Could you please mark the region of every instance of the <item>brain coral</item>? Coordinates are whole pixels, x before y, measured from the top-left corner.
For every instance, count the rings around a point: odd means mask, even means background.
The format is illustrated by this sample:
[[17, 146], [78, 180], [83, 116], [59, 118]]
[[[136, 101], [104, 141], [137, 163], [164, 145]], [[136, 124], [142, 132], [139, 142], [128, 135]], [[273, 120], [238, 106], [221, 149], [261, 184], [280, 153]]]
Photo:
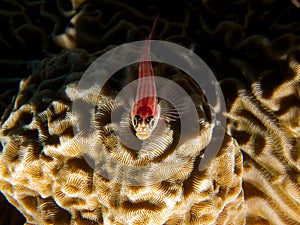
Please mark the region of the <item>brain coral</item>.
[[[0, 101], [1, 108], [0, 159], [0, 189], [6, 199], [24, 215], [27, 224], [218, 224], [296, 225], [300, 223], [300, 146], [299, 139], [300, 121], [299, 26], [299, 10], [290, 1], [220, 1], [210, 0], [185, 3], [181, 1], [175, 1], [180, 7], [170, 10], [170, 4], [154, 1], [135, 4], [125, 1], [45, 1], [32, 2], [26, 1], [5, 1], [0, 13], [5, 23], [5, 35], [0, 36], [2, 75]], [[186, 74], [179, 70], [166, 65], [155, 64], [155, 70], [158, 74], [179, 84], [189, 93], [198, 111], [200, 131], [196, 136], [189, 137], [177, 146], [179, 122], [171, 122], [164, 129], [162, 134], [142, 143], [140, 151], [135, 151], [124, 145], [118, 137], [119, 128], [110, 119], [110, 114], [123, 109], [114, 97], [126, 83], [134, 79], [136, 69], [120, 71], [110, 79], [101, 93], [93, 94], [93, 90], [79, 91], [76, 87], [85, 70], [96, 58], [117, 45], [127, 42], [144, 39], [149, 32], [153, 16], [160, 12], [156, 38], [177, 43], [191, 49], [204, 59], [214, 72], [225, 95], [227, 111], [224, 115], [227, 119], [226, 134], [220, 151], [202, 172], [198, 168], [206, 147], [212, 140], [211, 132], [214, 123], [204, 94]], [[76, 100], [87, 106], [97, 104], [89, 124], [82, 123], [82, 118], [71, 109]], [[95, 128], [89, 133], [73, 132], [85, 125]], [[24, 223], [21, 218], [9, 221], [13, 224]], [[16, 215], [9, 207], [3, 207], [3, 211]], [[0, 224], [8, 224], [7, 216]], [[130, 127], [126, 119], [122, 124]]]
[[[90, 104], [94, 101], [98, 101], [98, 110], [93, 121], [97, 127], [97, 131], [87, 135], [73, 134], [73, 126], [81, 126], [74, 122], [79, 120], [78, 115], [71, 112], [71, 104], [80, 95], [74, 87], [81, 74], [80, 69], [94, 58], [83, 51], [66, 51], [52, 60], [45, 61], [40, 70], [21, 82], [19, 94], [9, 116], [2, 125], [1, 178], [2, 189], [9, 201], [16, 204], [29, 223], [38, 224], [102, 224], [172, 224], [176, 223], [207, 224], [224, 220], [230, 223], [236, 221], [243, 222], [243, 195], [241, 178], [242, 170], [242, 156], [236, 141], [226, 135], [222, 149], [206, 170], [200, 172], [198, 168], [203, 149], [210, 139], [211, 131], [210, 119], [203, 110], [206, 103], [201, 92], [194, 92], [189, 80], [181, 79], [181, 85], [185, 87], [201, 107], [199, 111], [203, 119], [200, 124], [201, 134], [187, 141], [177, 148], [178, 137], [175, 124], [165, 131], [166, 135], [154, 137], [137, 152], [122, 145], [110, 120], [111, 110], [118, 110], [111, 95], [103, 93], [98, 99], [86, 98], [85, 104]], [[127, 176], [136, 180], [150, 178], [150, 184], [139, 183], [133, 186], [123, 182], [124, 164], [138, 169], [129, 169]], [[112, 175], [110, 180], [86, 162], [83, 154], [87, 155]], [[156, 169], [154, 174], [143, 170], [149, 164]], [[171, 70], [168, 78], [183, 76]], [[117, 162], [106, 160], [105, 153]], [[103, 146], [101, 155], [97, 146]], [[71, 75], [53, 76], [57, 73]], [[49, 71], [41, 77], [41, 71]], [[176, 168], [168, 165], [176, 162]], [[33, 91], [27, 91], [31, 87]]]

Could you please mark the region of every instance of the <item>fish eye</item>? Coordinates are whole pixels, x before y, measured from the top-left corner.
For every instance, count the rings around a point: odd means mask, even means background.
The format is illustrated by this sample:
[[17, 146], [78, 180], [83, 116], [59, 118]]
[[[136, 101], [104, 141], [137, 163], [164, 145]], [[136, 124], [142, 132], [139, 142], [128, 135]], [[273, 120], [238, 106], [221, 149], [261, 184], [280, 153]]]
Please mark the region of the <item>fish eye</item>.
[[141, 121], [141, 117], [137, 115], [135, 115], [135, 117], [133, 119], [133, 125], [136, 126], [139, 124], [137, 123]]
[[133, 120], [133, 125], [136, 126], [137, 124], [137, 119], [135, 117]]
[[[149, 122], [152, 127], [154, 125], [154, 117], [152, 116], [150, 116], [146, 118], [145, 121], [148, 125], [149, 124]], [[152, 124], [153, 124], [153, 125], [152, 125]]]
[[151, 127], [155, 126], [154, 125], [154, 120], [153, 118], [150, 124]]

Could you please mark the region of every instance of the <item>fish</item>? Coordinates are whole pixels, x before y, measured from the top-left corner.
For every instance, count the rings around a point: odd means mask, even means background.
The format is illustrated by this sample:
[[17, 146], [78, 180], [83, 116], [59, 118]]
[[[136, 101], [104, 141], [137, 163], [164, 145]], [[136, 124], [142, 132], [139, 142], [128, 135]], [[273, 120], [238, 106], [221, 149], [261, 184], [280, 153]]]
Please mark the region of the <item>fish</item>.
[[131, 114], [131, 119], [133, 127], [136, 133], [136, 137], [141, 140], [145, 140], [149, 138], [156, 127], [160, 118], [161, 113], [161, 109], [157, 95], [157, 92], [154, 77], [152, 64], [151, 60], [150, 49], [150, 42], [153, 37], [157, 23], [159, 17], [156, 17], [153, 23], [151, 31], [149, 35], [144, 44], [141, 55], [139, 65], [139, 71], [138, 86], [135, 101], [132, 107]]

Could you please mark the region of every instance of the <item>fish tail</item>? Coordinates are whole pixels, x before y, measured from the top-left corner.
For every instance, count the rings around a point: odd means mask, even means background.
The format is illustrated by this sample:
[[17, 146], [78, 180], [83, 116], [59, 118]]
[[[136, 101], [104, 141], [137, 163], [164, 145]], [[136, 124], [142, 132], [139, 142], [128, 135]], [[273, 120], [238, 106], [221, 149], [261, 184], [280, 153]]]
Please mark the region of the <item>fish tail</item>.
[[147, 40], [151, 40], [152, 39], [155, 32], [156, 27], [159, 17], [159, 13], [155, 18], [154, 23], [153, 23], [151, 31], [147, 39]]

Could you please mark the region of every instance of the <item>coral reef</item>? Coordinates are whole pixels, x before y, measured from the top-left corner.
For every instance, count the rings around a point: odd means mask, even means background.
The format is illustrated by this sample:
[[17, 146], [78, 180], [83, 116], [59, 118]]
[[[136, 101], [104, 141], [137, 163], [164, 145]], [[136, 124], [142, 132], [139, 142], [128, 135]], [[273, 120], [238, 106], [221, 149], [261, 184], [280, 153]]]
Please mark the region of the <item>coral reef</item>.
[[[79, 99], [83, 92], [76, 89], [76, 80], [80, 78], [80, 70], [95, 58], [82, 51], [66, 51], [52, 60], [47, 60], [35, 74], [21, 81], [20, 90], [11, 113], [2, 125], [3, 151], [1, 157], [1, 172], [3, 191], [8, 199], [18, 207], [29, 223], [38, 224], [155, 224], [172, 224], [177, 223], [200, 224], [208, 224], [225, 220], [229, 225], [233, 221], [244, 221], [243, 213], [242, 168], [242, 156], [237, 144], [231, 137], [226, 136], [222, 149], [206, 170], [200, 172], [198, 168], [203, 149], [209, 141], [211, 133], [210, 119], [205, 117], [205, 101], [199, 102], [202, 94], [193, 90], [188, 80], [181, 79], [181, 85], [187, 89], [198, 105], [204, 105], [198, 110], [202, 118], [199, 136], [187, 140], [177, 148], [178, 138], [178, 125], [174, 124], [161, 135], [151, 139], [137, 152], [122, 145], [110, 120], [111, 110], [118, 110], [113, 97], [104, 93], [96, 99], [87, 96], [84, 105], [97, 101], [98, 108], [95, 119], [91, 122], [98, 128], [88, 135], [73, 134], [73, 126], [80, 126], [78, 115], [71, 113], [71, 103]], [[123, 182], [124, 164], [129, 167], [127, 177], [134, 179], [137, 186]], [[104, 167], [105, 172], [91, 167], [83, 156], [91, 158], [94, 164]], [[170, 70], [169, 79], [184, 76], [178, 71]], [[148, 172], [147, 165], [154, 169], [155, 173]], [[149, 180], [148, 186], [142, 182], [147, 176]], [[69, 74], [57, 77], [56, 73]], [[41, 71], [49, 71], [41, 77]], [[113, 173], [105, 178], [105, 173]], [[28, 87], [32, 87], [32, 91], [28, 92]]]
[[292, 76], [287, 78], [279, 83], [275, 89], [269, 92], [271, 98], [262, 91], [261, 87], [265, 80], [270, 79], [269, 74], [261, 75], [261, 80], [252, 84], [251, 88], [247, 87], [237, 80], [230, 79], [221, 81], [225, 91], [229, 87], [236, 90], [227, 97], [230, 99], [228, 117], [228, 132], [238, 142], [243, 154], [243, 188], [245, 195], [245, 200], [247, 211], [247, 224], [298, 224], [300, 216], [299, 201], [299, 192], [300, 188], [299, 177], [300, 160], [299, 156], [299, 105], [300, 101], [299, 94], [299, 76], [298, 69], [299, 65], [297, 65]]
[[[0, 13], [4, 23], [0, 37], [1, 58], [0, 101], [1, 128], [0, 139], [0, 189], [6, 199], [22, 213], [29, 224], [250, 224], [294, 225], [300, 223], [300, 145], [299, 141], [300, 123], [299, 25], [300, 17], [297, 1], [220, 1], [210, 0], [185, 2], [176, 0], [179, 7], [170, 9], [170, 3], [155, 1], [134, 4], [129, 1], [53, 1], [4, 1]], [[132, 76], [125, 71], [119, 71], [117, 75], [111, 78], [101, 94], [91, 95], [89, 91], [82, 92], [75, 88], [84, 72], [95, 59], [115, 46], [130, 41], [143, 40], [149, 32], [153, 18], [159, 10], [160, 15], [155, 38], [177, 43], [191, 49], [206, 61], [220, 82], [226, 101], [227, 111], [225, 115], [227, 119], [226, 133], [221, 150], [202, 172], [198, 168], [206, 147], [211, 140], [211, 130], [214, 124], [203, 92], [181, 71], [166, 65], [154, 65], [159, 74], [179, 84], [188, 92], [198, 109], [200, 131], [197, 136], [189, 137], [177, 146], [179, 124], [172, 122], [163, 128], [164, 132], [141, 144], [141, 151], [135, 151], [123, 145], [117, 134], [122, 127], [117, 127], [110, 119], [110, 114], [122, 110], [122, 104], [115, 101], [115, 95]], [[94, 131], [87, 134], [73, 132], [83, 126], [80, 116], [72, 111], [72, 104], [78, 100], [84, 105], [95, 105], [95, 115], [87, 126], [92, 127]], [[10, 224], [22, 224], [25, 219], [4, 203], [2, 212], [16, 217]], [[0, 224], [8, 224], [8, 218], [1, 215]], [[122, 124], [131, 127], [126, 119]]]

